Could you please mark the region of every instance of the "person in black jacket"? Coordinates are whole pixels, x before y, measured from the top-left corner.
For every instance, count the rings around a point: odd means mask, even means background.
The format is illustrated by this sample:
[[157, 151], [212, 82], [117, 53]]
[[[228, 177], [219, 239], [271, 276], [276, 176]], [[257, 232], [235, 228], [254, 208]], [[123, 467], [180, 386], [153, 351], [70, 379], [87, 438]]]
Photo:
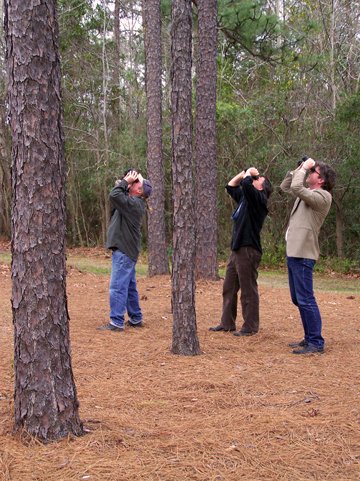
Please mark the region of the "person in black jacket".
[[258, 270], [262, 254], [260, 234], [264, 221], [268, 213], [267, 203], [272, 190], [271, 182], [265, 177], [260, 176], [258, 170], [254, 167], [244, 170], [231, 179], [226, 188], [227, 192], [237, 202], [237, 207], [232, 216], [233, 223], [233, 230], [231, 242], [231, 255], [228, 262], [223, 287], [223, 304], [221, 320], [219, 325], [208, 329], [212, 331], [236, 331], [237, 303], [238, 292], [241, 288], [241, 300], [243, 324], [240, 330], [233, 334], [237, 336], [248, 336], [256, 334], [259, 329], [259, 299], [257, 282]]
[[120, 332], [124, 330], [124, 316], [127, 310], [129, 317], [128, 325], [134, 327], [142, 327], [142, 316], [136, 282], [135, 267], [140, 251], [141, 227], [146, 208], [145, 199], [150, 196], [152, 188], [150, 182], [142, 177], [136, 170], [128, 170], [122, 179], [117, 181], [109, 196], [111, 204], [113, 208], [107, 236], [106, 247], [112, 250], [112, 264], [110, 284], [110, 322], [103, 326], [98, 327], [99, 330], [107, 330]]

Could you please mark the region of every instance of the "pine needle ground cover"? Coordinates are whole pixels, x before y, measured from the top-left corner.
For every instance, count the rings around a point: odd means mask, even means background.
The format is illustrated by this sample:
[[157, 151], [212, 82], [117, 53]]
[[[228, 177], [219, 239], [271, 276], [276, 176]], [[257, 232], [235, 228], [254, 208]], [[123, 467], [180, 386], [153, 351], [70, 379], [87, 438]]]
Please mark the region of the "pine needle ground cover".
[[236, 338], [230, 333], [212, 333], [207, 328], [218, 323], [221, 311], [221, 282], [198, 283], [196, 301], [198, 331], [203, 355], [192, 357], [173, 356], [169, 351], [172, 333], [170, 277], [139, 278], [138, 284], [145, 323], [144, 329], [129, 328], [123, 333], [97, 331], [96, 327], [108, 321], [108, 275], [85, 273], [70, 267], [67, 282], [69, 304], [73, 367], [80, 403], [80, 413], [88, 434], [80, 438], [69, 438], [46, 446], [21, 434], [13, 435], [13, 332], [10, 300], [11, 284], [9, 265], [0, 264], [0, 481], [226, 481], [305, 480], [354, 481], [360, 479], [360, 297], [358, 293], [319, 291], [317, 296], [324, 323], [326, 354], [306, 357], [292, 355], [287, 343], [301, 339], [302, 333], [297, 311], [290, 301], [288, 288], [267, 282], [260, 285], [261, 331], [256, 337]]

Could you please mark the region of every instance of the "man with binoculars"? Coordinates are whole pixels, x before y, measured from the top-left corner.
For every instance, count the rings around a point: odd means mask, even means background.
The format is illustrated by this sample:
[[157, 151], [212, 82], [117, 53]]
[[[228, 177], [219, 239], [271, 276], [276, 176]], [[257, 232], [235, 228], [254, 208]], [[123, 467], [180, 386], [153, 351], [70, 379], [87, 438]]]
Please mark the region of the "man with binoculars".
[[313, 291], [313, 270], [319, 255], [319, 245], [318, 238], [321, 227], [329, 211], [332, 200], [331, 192], [335, 183], [335, 172], [330, 166], [322, 162], [305, 157], [294, 171], [289, 171], [280, 186], [283, 191], [292, 194], [296, 199], [290, 215], [290, 219], [286, 233], [286, 248], [289, 284], [292, 302], [298, 307], [304, 331], [304, 338], [299, 342], [290, 343], [289, 347], [295, 348], [292, 352], [296, 354], [309, 354], [322, 353], [324, 349], [324, 340], [322, 336], [322, 322], [319, 309]]
[[128, 169], [123, 177], [115, 182], [115, 187], [111, 190], [109, 197], [112, 208], [111, 217], [107, 235], [106, 247], [112, 251], [112, 261], [110, 285], [110, 322], [96, 329], [119, 332], [123, 332], [125, 321], [124, 316], [127, 311], [129, 318], [127, 325], [133, 327], [143, 327], [142, 312], [140, 307], [136, 281], [135, 267], [140, 251], [141, 226], [146, 209], [146, 199], [150, 196], [152, 189], [150, 182], [134, 169]]
[[267, 202], [272, 190], [271, 182], [265, 177], [260, 176], [258, 171], [254, 166], [239, 173], [227, 184], [226, 189], [229, 194], [237, 203], [237, 207], [232, 215], [233, 229], [231, 244], [232, 253], [228, 262], [223, 288], [223, 304], [221, 320], [219, 325], [209, 328], [210, 331], [236, 331], [237, 303], [238, 292], [241, 288], [241, 301], [243, 324], [240, 330], [233, 334], [237, 336], [248, 336], [256, 334], [259, 329], [259, 299], [257, 282], [258, 270], [262, 254], [260, 234], [264, 221], [268, 213]]

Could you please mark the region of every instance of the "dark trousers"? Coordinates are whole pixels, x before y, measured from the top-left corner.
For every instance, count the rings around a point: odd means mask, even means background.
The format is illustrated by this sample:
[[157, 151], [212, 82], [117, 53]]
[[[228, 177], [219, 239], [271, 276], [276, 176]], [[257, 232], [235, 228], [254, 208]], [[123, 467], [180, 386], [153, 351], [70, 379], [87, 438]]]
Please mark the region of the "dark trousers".
[[244, 332], [254, 333], [259, 331], [259, 300], [257, 280], [258, 276], [258, 269], [262, 254], [250, 246], [246, 246], [232, 252], [227, 266], [225, 278], [223, 286], [223, 308], [221, 320], [221, 326], [228, 330], [236, 328], [237, 307], [238, 299], [238, 291], [241, 290], [241, 300], [242, 314], [244, 322], [240, 330]]
[[324, 340], [322, 336], [322, 321], [319, 309], [313, 291], [313, 271], [315, 264], [315, 260], [303, 258], [287, 257], [288, 274], [290, 291], [292, 302], [298, 307], [304, 331], [304, 338], [307, 343], [313, 345], [318, 348], [324, 348]]

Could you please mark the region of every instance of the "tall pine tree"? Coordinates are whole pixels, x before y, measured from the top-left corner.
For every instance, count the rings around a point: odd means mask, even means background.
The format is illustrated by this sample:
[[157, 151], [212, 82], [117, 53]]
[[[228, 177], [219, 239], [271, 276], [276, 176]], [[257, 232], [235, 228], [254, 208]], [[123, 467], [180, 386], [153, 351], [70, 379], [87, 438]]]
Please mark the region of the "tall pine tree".
[[173, 331], [172, 352], [176, 354], [189, 355], [197, 355], [200, 351], [196, 327], [195, 296], [195, 226], [193, 182], [192, 141], [192, 95], [191, 76], [192, 54], [192, 21], [191, 0], [173, 0], [172, 5], [171, 51], [172, 59], [171, 81], [172, 87], [172, 157], [173, 195], [174, 212], [173, 217], [173, 252], [172, 289]]
[[162, 73], [161, 34], [161, 21], [160, 0], [146, 0], [143, 2], [145, 30], [146, 87], [147, 105], [147, 173], [153, 184], [153, 194], [149, 199], [150, 210], [148, 216], [148, 259], [150, 276], [170, 273], [167, 255], [165, 228], [165, 197], [164, 170], [162, 148], [162, 87], [161, 83]]
[[14, 359], [15, 375], [15, 425], [42, 440], [49, 441], [66, 436], [70, 433], [81, 435], [84, 429], [79, 418], [77, 397], [71, 364], [66, 288], [65, 243], [65, 185], [64, 143], [62, 121], [59, 54], [58, 49], [58, 27], [56, 13], [56, 0], [44, 0], [40, 2], [25, 2], [21, 0], [5, 0], [5, 31], [7, 51], [9, 113], [12, 138], [12, 301], [15, 347]]
[[217, 0], [198, 0], [198, 43], [196, 63], [197, 82], [196, 91], [196, 117], [195, 140], [195, 165], [196, 177], [195, 181], [196, 209], [196, 277], [214, 280], [217, 278], [217, 172], [216, 145], [216, 91], [217, 69], [216, 57], [217, 49]]

